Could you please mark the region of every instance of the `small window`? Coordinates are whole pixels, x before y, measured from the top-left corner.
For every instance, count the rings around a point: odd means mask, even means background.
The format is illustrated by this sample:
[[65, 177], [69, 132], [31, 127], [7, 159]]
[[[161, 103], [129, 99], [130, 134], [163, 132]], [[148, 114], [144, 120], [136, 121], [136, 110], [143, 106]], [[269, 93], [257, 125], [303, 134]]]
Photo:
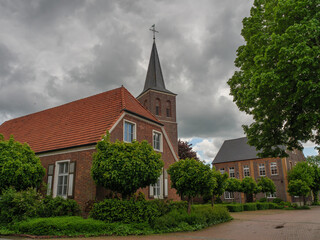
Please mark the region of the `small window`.
[[135, 124], [131, 122], [125, 121], [124, 122], [124, 141], [127, 142], [131, 142], [136, 138], [135, 133]]
[[259, 175], [261, 176], [265, 176], [266, 174], [265, 168], [265, 164], [264, 163], [260, 163], [262, 164], [259, 164]]
[[249, 176], [250, 176], [250, 170], [248, 165], [244, 165], [243, 167], [244, 177]]
[[67, 197], [68, 177], [69, 173], [69, 168], [68, 170], [69, 164], [69, 162], [58, 163], [58, 175], [57, 192], [57, 196]]
[[272, 193], [274, 194], [268, 193], [266, 193], [266, 197], [269, 198], [276, 198], [277, 196], [276, 197], [276, 192]]
[[168, 101], [166, 103], [166, 115], [167, 117], [171, 117], [171, 103], [172, 102]]
[[156, 109], [155, 107], [156, 113], [156, 115], [160, 116], [161, 114], [161, 104], [160, 99], [157, 98], [156, 101], [156, 107], [155, 105]]
[[224, 198], [227, 199], [234, 199], [234, 193], [226, 191], [224, 193]]
[[277, 164], [276, 162], [272, 162], [270, 165], [271, 173], [271, 175], [278, 175], [278, 171]]
[[154, 131], [153, 132], [153, 148], [158, 151], [162, 151], [162, 134], [160, 132]]
[[235, 176], [235, 171], [234, 167], [230, 167], [229, 170], [229, 176], [230, 178], [234, 178]]
[[219, 170], [221, 174], [224, 174], [225, 173], [225, 169], [224, 168], [220, 168]]

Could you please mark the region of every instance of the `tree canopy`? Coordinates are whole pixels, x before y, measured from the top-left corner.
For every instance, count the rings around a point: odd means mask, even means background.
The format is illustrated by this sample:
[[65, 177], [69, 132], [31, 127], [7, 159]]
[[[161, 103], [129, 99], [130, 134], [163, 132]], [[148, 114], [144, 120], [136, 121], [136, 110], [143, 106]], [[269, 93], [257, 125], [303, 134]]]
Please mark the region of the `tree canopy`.
[[272, 193], [276, 192], [276, 187], [274, 183], [270, 178], [266, 177], [261, 177], [258, 181], [257, 186], [260, 187], [260, 191], [263, 193], [269, 193], [274, 194]]
[[215, 187], [217, 183], [214, 177], [214, 173], [210, 167], [210, 166], [191, 158], [192, 159], [186, 158], [174, 163], [169, 167], [168, 172], [171, 178], [171, 187], [176, 189], [178, 194], [181, 196], [186, 196], [188, 200], [188, 211], [190, 214], [190, 206], [192, 197], [199, 195], [209, 194], [212, 195]]
[[21, 190], [25, 190], [28, 188], [38, 188], [42, 182], [45, 174], [45, 169], [41, 164], [40, 160], [31, 149], [29, 145], [25, 144], [15, 141], [13, 137], [8, 140], [4, 140], [4, 138], [0, 133], [0, 193], [5, 189], [12, 187], [19, 191]]
[[258, 187], [256, 181], [251, 177], [245, 177], [244, 179], [243, 177], [241, 184], [241, 188], [242, 192], [246, 194], [246, 201], [248, 202], [252, 202], [253, 200], [253, 194], [255, 194], [261, 191], [260, 187]]
[[197, 154], [192, 148], [192, 144], [187, 141], [183, 141], [179, 139], [178, 142], [178, 154], [180, 159], [192, 158], [198, 160], [199, 162], [199, 157], [198, 159]]
[[240, 192], [242, 191], [241, 186], [241, 181], [239, 179], [235, 178], [228, 178], [227, 182], [226, 183], [226, 187], [225, 189], [226, 191], [234, 193], [235, 192]]
[[91, 170], [91, 174], [95, 182], [100, 185], [115, 192], [121, 193], [124, 199], [130, 196], [140, 188], [143, 188], [155, 183], [161, 174], [164, 164], [159, 153], [155, 152], [150, 144], [146, 141], [139, 142], [135, 141], [128, 143], [117, 141], [113, 143], [109, 140], [109, 133], [96, 145], [96, 151], [93, 155], [93, 161]]
[[258, 155], [262, 157], [271, 156], [286, 156], [284, 145], [290, 150], [294, 148], [302, 150], [302, 142], [311, 141], [320, 145], [320, 110], [319, 106], [320, 96], [320, 9], [319, 0], [255, 0], [249, 16], [243, 20], [243, 28], [241, 34], [244, 38], [246, 44], [238, 48], [235, 64], [239, 69], [228, 82], [235, 101], [239, 109], [253, 116], [253, 123], [248, 126], [243, 126], [248, 138], [248, 143], [263, 151]]

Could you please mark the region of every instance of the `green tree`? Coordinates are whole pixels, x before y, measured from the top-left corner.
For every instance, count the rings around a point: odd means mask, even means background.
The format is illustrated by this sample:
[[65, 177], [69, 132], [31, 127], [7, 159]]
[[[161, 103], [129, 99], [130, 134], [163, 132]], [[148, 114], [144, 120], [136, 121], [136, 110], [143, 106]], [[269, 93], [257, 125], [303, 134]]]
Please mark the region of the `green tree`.
[[19, 191], [21, 190], [25, 190], [29, 188], [38, 188], [42, 182], [43, 178], [45, 174], [45, 169], [41, 164], [40, 160], [31, 149], [28, 144], [22, 144], [14, 140], [15, 139], [11, 136], [9, 140], [4, 140], [4, 136], [0, 134], [0, 193], [5, 189], [12, 187]]
[[266, 194], [269, 193], [274, 194], [272, 193], [276, 192], [276, 187], [274, 183], [270, 178], [266, 177], [261, 177], [258, 181], [258, 183], [257, 184], [261, 191], [261, 192]]
[[234, 99], [239, 109], [253, 116], [254, 122], [249, 126], [243, 126], [248, 139], [248, 143], [262, 151], [259, 156], [286, 156], [284, 145], [290, 150], [296, 148], [302, 150], [301, 142], [309, 140], [320, 145], [320, 116], [319, 112], [320, 90], [320, 57], [320, 7], [319, 0], [255, 0], [250, 13], [250, 17], [244, 18], [243, 23], [242, 35], [246, 44], [238, 48], [235, 64], [239, 69], [228, 82]]
[[188, 214], [191, 210], [191, 202], [192, 198], [198, 195], [213, 194], [214, 187], [217, 185], [216, 180], [214, 177], [214, 172], [210, 168], [210, 166], [196, 160], [192, 158], [186, 158], [174, 163], [169, 167], [168, 172], [171, 178], [171, 187], [176, 189], [178, 194], [181, 196], [186, 196], [188, 201]]
[[234, 194], [234, 192], [240, 192], [242, 191], [241, 186], [241, 181], [239, 179], [235, 178], [228, 178], [226, 183], [226, 187], [225, 190]]
[[246, 177], [242, 179], [241, 186], [242, 192], [246, 194], [246, 201], [248, 202], [252, 202], [253, 200], [253, 194], [255, 194], [261, 191], [261, 190], [257, 185], [256, 181], [251, 177]]
[[213, 190], [211, 196], [211, 202], [212, 208], [214, 204], [214, 200], [219, 197], [224, 193], [228, 177], [228, 173], [221, 174], [221, 172], [220, 171], [216, 171], [216, 170], [213, 166], [212, 172], [213, 170], [213, 175], [216, 180], [216, 184], [214, 185]]
[[304, 205], [306, 205], [306, 198], [309, 194], [311, 189], [310, 188], [306, 182], [302, 180], [298, 179], [296, 180], [291, 180], [288, 185], [288, 193], [292, 196], [301, 196], [303, 197]]
[[314, 199], [313, 197], [314, 204], [315, 202], [316, 204], [319, 200], [320, 182], [320, 156], [318, 155], [316, 156], [308, 156], [306, 160], [313, 169], [313, 182], [311, 186], [310, 187], [312, 191]]
[[127, 143], [118, 141], [111, 143], [109, 137], [109, 132], [96, 146], [96, 151], [93, 155], [93, 161], [91, 171], [91, 175], [95, 182], [95, 183], [113, 191], [121, 193], [123, 199], [127, 198], [137, 191], [139, 188], [143, 188], [155, 183], [161, 174], [162, 169], [164, 165], [160, 154], [155, 152], [152, 147], [147, 141]]

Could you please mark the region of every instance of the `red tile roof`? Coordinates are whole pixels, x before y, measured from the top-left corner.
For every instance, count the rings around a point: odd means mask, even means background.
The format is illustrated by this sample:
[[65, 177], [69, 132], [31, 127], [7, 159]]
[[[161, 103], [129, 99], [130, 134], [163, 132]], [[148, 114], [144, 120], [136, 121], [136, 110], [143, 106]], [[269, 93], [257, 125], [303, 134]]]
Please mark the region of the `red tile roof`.
[[95, 143], [100, 140], [102, 135], [113, 126], [121, 115], [123, 111], [127, 110], [161, 124], [156, 117], [143, 107], [131, 94], [125, 87], [115, 89], [89, 97], [75, 101], [56, 107], [28, 115], [7, 121], [0, 125], [0, 133], [4, 135], [7, 140], [12, 134], [15, 140], [28, 143], [35, 152], [41, 152], [78, 146]]

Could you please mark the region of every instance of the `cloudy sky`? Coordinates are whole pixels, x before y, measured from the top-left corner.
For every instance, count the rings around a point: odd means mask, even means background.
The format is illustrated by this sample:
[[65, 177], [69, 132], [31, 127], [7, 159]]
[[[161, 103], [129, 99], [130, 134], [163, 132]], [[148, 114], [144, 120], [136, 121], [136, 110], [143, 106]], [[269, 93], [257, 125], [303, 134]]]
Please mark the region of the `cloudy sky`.
[[248, 16], [253, 0], [196, 0], [134, 0], [105, 1], [101, 0], [0, 0], [0, 124], [7, 120], [112, 89], [124, 85], [135, 97], [142, 91], [152, 44], [152, 33], [148, 30], [154, 23], [159, 33], [156, 37], [156, 41], [167, 89], [178, 94], [177, 101], [177, 110], [180, 138], [190, 141], [201, 157], [208, 162], [212, 161], [224, 140], [244, 136], [241, 125], [250, 123], [251, 118], [238, 110], [232, 99], [226, 82], [232, 75], [235, 69], [234, 62], [237, 48], [244, 43], [240, 34], [242, 27], [242, 19]]

